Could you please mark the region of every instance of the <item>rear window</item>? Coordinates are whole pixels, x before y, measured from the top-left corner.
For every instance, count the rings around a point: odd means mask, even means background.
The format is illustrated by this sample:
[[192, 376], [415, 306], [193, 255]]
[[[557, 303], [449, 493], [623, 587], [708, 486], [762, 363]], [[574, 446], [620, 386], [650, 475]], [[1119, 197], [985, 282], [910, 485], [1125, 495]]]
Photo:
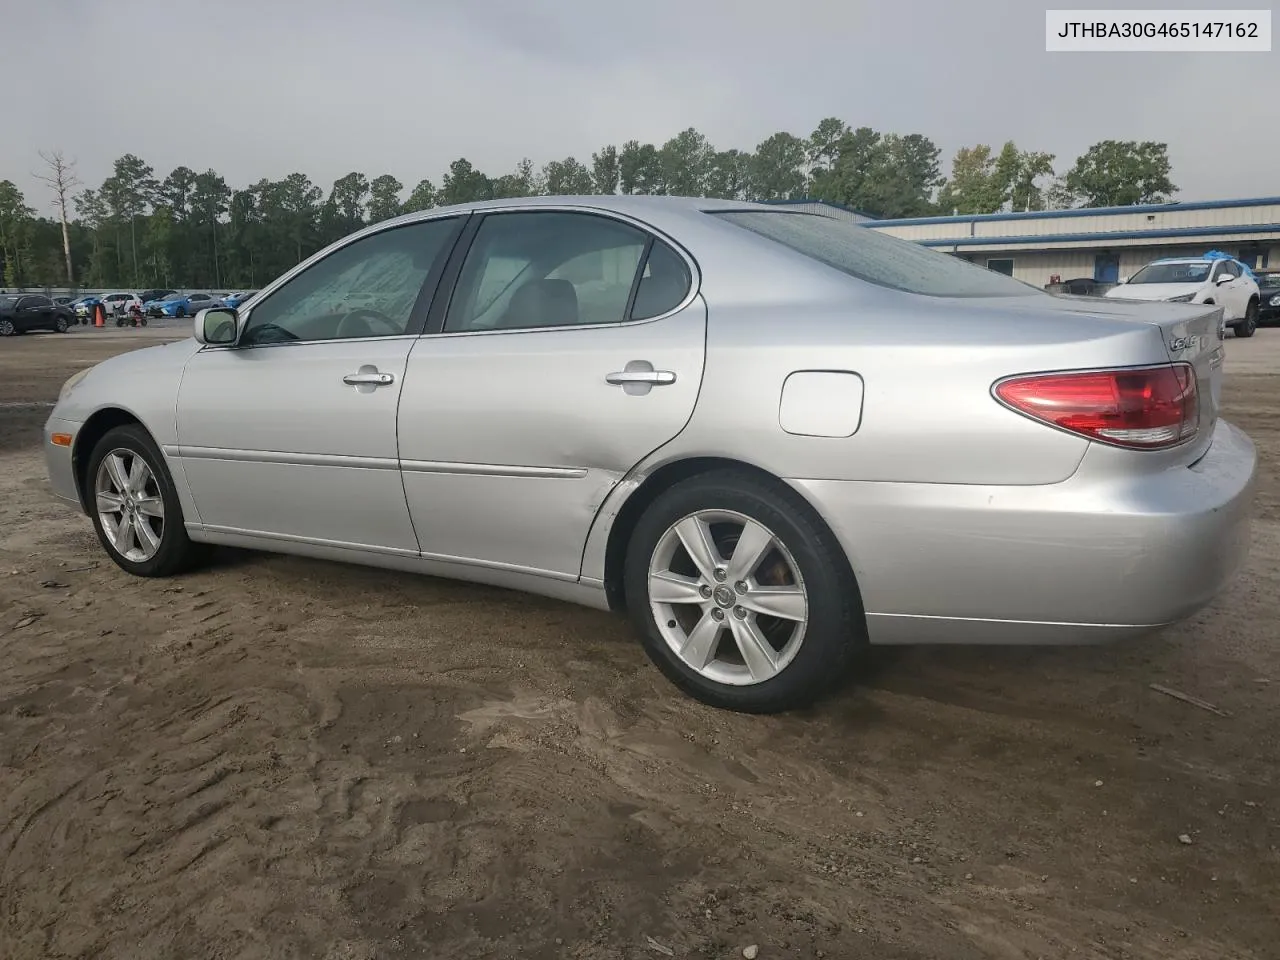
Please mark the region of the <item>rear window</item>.
[[1046, 294], [1038, 288], [960, 259], [854, 223], [819, 215], [782, 211], [739, 211], [707, 211], [711, 215], [719, 217], [863, 281], [915, 294], [943, 297], [1021, 297]]

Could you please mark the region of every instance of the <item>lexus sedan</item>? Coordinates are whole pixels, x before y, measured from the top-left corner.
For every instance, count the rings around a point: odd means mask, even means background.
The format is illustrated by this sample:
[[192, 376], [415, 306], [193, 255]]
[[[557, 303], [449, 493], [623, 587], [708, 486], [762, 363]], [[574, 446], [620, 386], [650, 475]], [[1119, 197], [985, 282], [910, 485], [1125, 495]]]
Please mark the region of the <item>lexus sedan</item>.
[[1219, 416], [1223, 353], [1220, 305], [1072, 300], [856, 224], [767, 205], [687, 198], [627, 196], [502, 200], [415, 212], [365, 229], [322, 250], [239, 306], [199, 312], [191, 339], [119, 355], [69, 378], [43, 432], [51, 489], [88, 515], [105, 551], [123, 571], [148, 578], [172, 575], [198, 562], [206, 545], [222, 544], [407, 570], [528, 591], [628, 614], [649, 657], [682, 690], [714, 706], [764, 713], [811, 703], [848, 675], [868, 643], [1078, 643], [1139, 635], [1189, 617], [1227, 584], [1247, 551], [1256, 454], [1251, 439]]

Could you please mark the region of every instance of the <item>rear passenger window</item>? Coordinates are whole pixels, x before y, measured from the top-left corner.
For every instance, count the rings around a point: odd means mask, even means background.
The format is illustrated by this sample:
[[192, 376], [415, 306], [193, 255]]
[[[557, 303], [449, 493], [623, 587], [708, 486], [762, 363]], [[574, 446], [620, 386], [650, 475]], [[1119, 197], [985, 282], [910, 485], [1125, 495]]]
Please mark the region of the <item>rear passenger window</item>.
[[631, 225], [598, 215], [549, 211], [489, 214], [483, 219], [462, 269], [443, 329], [448, 332], [618, 324], [628, 318], [627, 308], [650, 237]]
[[649, 253], [630, 316], [635, 321], [659, 316], [675, 309], [688, 294], [692, 279], [685, 261], [665, 243], [655, 239]]

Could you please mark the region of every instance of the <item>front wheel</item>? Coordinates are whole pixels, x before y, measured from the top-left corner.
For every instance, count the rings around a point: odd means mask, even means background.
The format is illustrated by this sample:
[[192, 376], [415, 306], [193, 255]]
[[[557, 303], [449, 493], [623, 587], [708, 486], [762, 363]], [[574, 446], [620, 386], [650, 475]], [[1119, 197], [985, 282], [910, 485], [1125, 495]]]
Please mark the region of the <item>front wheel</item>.
[[58, 333], [67, 333], [69, 329], [69, 323], [65, 317], [58, 317], [55, 321], [55, 331]]
[[91, 452], [85, 476], [89, 488], [85, 497], [97, 536], [113, 562], [129, 573], [145, 577], [165, 577], [185, 570], [198, 560], [202, 549], [187, 537], [181, 505], [163, 457], [147, 432], [137, 424], [119, 426], [107, 432]]
[[16, 332], [16, 328], [13, 322], [6, 318], [0, 318], [0, 337], [4, 337], [13, 336]]
[[179, 307], [176, 312], [176, 316], [179, 318], [185, 318], [187, 314], [185, 308]]
[[679, 688], [708, 705], [752, 713], [773, 713], [809, 705], [843, 680], [859, 649], [866, 644], [865, 620], [856, 585], [841, 547], [819, 517], [796, 493], [781, 483], [734, 471], [715, 471], [689, 478], [660, 495], [642, 516], [628, 546], [624, 576], [628, 608], [650, 658]]

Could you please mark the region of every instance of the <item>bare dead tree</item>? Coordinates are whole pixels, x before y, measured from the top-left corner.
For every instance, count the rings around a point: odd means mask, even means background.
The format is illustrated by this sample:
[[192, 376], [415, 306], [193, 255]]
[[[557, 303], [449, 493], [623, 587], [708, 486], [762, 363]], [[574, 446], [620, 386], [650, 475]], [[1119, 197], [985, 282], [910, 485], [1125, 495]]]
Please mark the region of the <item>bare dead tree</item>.
[[54, 194], [54, 204], [58, 209], [60, 216], [68, 286], [74, 288], [75, 284], [69, 238], [68, 201], [70, 193], [82, 183], [75, 174], [75, 161], [66, 159], [60, 150], [55, 150], [48, 153], [40, 150], [39, 155], [44, 162], [48, 172], [44, 174], [32, 174], [38, 179], [48, 185]]

